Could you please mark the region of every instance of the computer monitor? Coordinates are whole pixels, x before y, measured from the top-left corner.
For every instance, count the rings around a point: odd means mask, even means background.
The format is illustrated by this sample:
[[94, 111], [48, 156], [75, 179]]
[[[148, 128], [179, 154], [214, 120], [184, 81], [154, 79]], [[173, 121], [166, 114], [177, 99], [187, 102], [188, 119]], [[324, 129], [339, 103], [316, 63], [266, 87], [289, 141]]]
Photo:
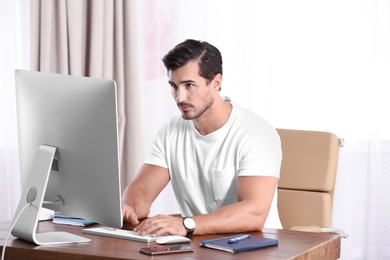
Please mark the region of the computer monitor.
[[83, 218], [112, 227], [121, 228], [122, 222], [118, 133], [116, 85], [113, 80], [83, 77], [21, 70], [16, 70], [15, 74], [19, 149], [22, 195], [14, 217], [15, 226], [12, 230], [12, 235], [39, 245], [81, 242], [86, 242], [91, 240], [73, 234], [65, 233], [36, 233], [40, 208], [44, 207]]

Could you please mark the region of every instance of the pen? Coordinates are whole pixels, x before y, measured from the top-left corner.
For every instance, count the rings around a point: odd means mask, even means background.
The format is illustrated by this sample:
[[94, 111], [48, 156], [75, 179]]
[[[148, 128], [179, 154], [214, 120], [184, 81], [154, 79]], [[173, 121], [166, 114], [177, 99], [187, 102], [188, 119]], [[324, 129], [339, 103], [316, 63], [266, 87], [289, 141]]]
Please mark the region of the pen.
[[238, 236], [228, 240], [228, 243], [237, 243], [239, 241], [250, 237], [250, 235], [241, 235], [243, 236]]

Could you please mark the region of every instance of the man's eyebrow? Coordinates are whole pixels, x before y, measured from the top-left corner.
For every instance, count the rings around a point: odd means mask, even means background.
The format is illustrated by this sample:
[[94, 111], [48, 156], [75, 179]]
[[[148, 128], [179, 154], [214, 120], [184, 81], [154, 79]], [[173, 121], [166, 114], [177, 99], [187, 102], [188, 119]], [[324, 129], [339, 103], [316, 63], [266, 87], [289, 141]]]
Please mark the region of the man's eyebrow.
[[[195, 83], [197, 83], [195, 81], [191, 80], [181, 80], [179, 84]], [[172, 81], [168, 81], [169, 84], [174, 85], [176, 84]]]

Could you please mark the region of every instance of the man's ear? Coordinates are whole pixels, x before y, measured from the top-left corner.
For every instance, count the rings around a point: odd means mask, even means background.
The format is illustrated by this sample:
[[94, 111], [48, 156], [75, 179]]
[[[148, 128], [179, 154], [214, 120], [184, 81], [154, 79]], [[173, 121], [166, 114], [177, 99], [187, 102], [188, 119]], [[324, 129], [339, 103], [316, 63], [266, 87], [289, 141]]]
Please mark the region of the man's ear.
[[216, 74], [218, 75], [215, 75], [213, 80], [212, 83], [213, 89], [216, 89], [214, 90], [219, 91], [221, 89], [222, 79], [222, 75], [220, 74]]

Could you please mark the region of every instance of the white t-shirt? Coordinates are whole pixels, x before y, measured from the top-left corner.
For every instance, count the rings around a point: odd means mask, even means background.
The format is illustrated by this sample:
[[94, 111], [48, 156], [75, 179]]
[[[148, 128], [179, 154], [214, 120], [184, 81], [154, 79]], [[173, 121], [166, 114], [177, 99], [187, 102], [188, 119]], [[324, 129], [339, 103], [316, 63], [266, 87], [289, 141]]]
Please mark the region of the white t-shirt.
[[[279, 178], [282, 155], [280, 139], [275, 129], [261, 117], [248, 110], [241, 107], [225, 97], [225, 102], [231, 103], [233, 108], [230, 117], [223, 127], [203, 137], [194, 126], [192, 120], [185, 120], [180, 116], [174, 117], [163, 127], [159, 131], [152, 147], [151, 154], [145, 163], [160, 166], [168, 169], [170, 174], [173, 189], [183, 216], [193, 216], [210, 213], [224, 206], [237, 202], [236, 189], [236, 181], [239, 176], [271, 176]], [[265, 227], [281, 228], [277, 211], [276, 192]]]

